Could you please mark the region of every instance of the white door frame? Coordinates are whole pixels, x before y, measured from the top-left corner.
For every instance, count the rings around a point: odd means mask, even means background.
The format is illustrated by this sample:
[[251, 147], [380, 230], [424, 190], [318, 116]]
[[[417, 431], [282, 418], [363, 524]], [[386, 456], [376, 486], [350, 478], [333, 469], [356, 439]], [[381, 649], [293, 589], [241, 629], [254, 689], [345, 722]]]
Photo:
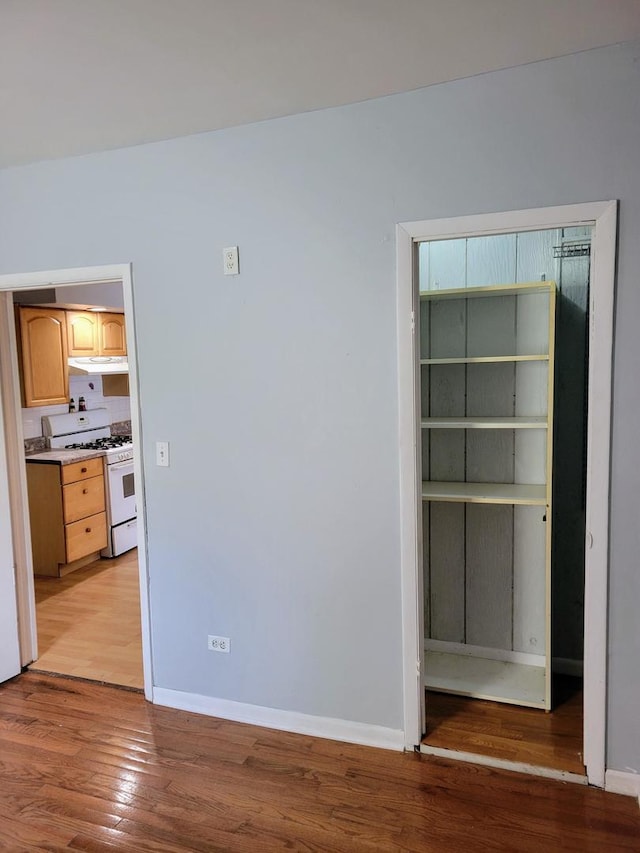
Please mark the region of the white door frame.
[[417, 372], [415, 329], [416, 306], [417, 242], [588, 225], [593, 225], [589, 308], [589, 342], [585, 576], [584, 677], [584, 757], [589, 784], [605, 787], [606, 690], [609, 527], [610, 450], [614, 295], [617, 218], [617, 201], [607, 201], [397, 224], [397, 297], [402, 595], [403, 623], [404, 726], [406, 749], [419, 745], [424, 729], [424, 691], [422, 687], [424, 633], [421, 591], [422, 575], [418, 551], [418, 536], [420, 484], [417, 477], [417, 455], [420, 444], [419, 415], [416, 404]]
[[152, 672], [146, 540], [146, 514], [141, 453], [141, 436], [135, 327], [131, 264], [109, 265], [15, 274], [0, 275], [0, 332], [0, 363], [2, 367], [2, 396], [7, 422], [10, 426], [0, 447], [0, 452], [5, 453], [11, 468], [8, 476], [11, 501], [16, 569], [17, 606], [22, 664], [28, 663], [37, 658], [37, 643], [34, 592], [26, 475], [22, 461], [24, 456], [15, 328], [11, 292], [78, 284], [84, 285], [112, 281], [122, 282], [125, 314], [130, 385], [132, 435], [135, 449], [134, 466], [138, 513], [138, 554], [141, 613], [142, 649], [145, 698], [152, 700]]

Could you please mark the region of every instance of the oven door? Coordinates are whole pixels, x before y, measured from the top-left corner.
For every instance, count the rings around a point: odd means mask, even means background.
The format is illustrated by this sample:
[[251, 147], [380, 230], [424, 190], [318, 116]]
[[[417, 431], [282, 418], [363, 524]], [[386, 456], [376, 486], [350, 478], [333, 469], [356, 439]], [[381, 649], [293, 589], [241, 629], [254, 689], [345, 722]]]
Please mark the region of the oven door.
[[111, 527], [136, 517], [136, 502], [134, 484], [134, 467], [132, 459], [106, 466], [108, 487], [108, 511], [109, 523]]

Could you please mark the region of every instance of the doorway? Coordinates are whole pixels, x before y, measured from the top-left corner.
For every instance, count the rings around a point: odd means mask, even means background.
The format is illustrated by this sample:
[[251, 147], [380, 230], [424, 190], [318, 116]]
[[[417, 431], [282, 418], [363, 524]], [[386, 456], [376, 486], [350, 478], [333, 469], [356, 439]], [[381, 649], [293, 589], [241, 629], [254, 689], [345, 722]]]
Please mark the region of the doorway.
[[418, 247], [418, 314], [421, 432], [422, 523], [419, 529], [423, 568], [425, 645], [426, 731], [420, 750], [456, 750], [582, 775], [582, 695], [584, 579], [584, 507], [586, 476], [586, 383], [591, 226], [419, 242]]
[[[20, 659], [23, 666], [139, 688], [144, 687], [146, 698], [151, 696], [148, 625], [148, 604], [145, 541], [144, 492], [139, 450], [140, 436], [131, 273], [128, 264], [1, 277], [3, 334], [1, 338], [2, 376], [12, 533], [14, 544]], [[13, 297], [41, 304], [46, 290], [56, 292], [55, 301], [83, 305], [102, 301], [104, 288], [121, 287], [127, 332], [130, 398], [130, 412], [108, 411], [115, 421], [127, 422], [134, 444], [134, 473], [138, 510], [138, 547], [112, 559], [99, 559], [60, 578], [34, 578], [31, 547], [23, 423], [29, 425], [29, 411], [21, 408], [16, 336], [13, 321]], [[87, 389], [96, 398], [86, 401], [87, 409], [109, 407], [109, 401], [102, 394], [102, 382], [76, 377], [76, 383], [86, 381]], [[119, 658], [124, 666], [114, 671], [112, 663]], [[113, 398], [112, 404], [124, 403]], [[78, 650], [84, 644], [84, 653]]]
[[[616, 203], [601, 203], [415, 223], [398, 225], [398, 306], [403, 557], [403, 613], [405, 664], [405, 720], [407, 744], [416, 744], [429, 729], [429, 700], [425, 701], [423, 686], [425, 674], [424, 628], [426, 623], [423, 604], [425, 583], [422, 568], [422, 484], [420, 480], [422, 424], [416, 401], [420, 401], [421, 383], [418, 346], [419, 316], [420, 243], [438, 242], [441, 249], [447, 241], [468, 240], [562, 229], [581, 229], [593, 227], [589, 332], [587, 449], [586, 454], [586, 548], [581, 568], [588, 567], [585, 586], [584, 672], [585, 682], [584, 723], [581, 727], [584, 738], [584, 762], [590, 783], [604, 785], [604, 735], [608, 502], [609, 422], [616, 211]], [[453, 756], [504, 766], [504, 759], [474, 756], [457, 745], [450, 751]], [[512, 761], [511, 766], [516, 769], [537, 769], [535, 762]], [[500, 525], [498, 520], [473, 518], [479, 531], [487, 524]], [[432, 711], [441, 718], [444, 709], [432, 701]], [[450, 708], [444, 713], [461, 715], [461, 710]], [[538, 521], [539, 530], [545, 519], [541, 515]], [[598, 406], [592, 406], [597, 391]], [[420, 677], [416, 680], [415, 659]]]

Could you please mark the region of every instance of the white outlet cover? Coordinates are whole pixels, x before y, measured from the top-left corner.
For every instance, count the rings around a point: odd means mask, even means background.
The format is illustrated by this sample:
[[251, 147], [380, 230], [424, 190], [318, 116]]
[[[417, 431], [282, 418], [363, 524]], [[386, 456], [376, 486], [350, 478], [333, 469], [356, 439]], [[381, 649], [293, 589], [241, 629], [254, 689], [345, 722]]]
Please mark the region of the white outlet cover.
[[223, 270], [225, 275], [239, 275], [239, 265], [238, 246], [233, 246], [231, 247], [227, 247], [223, 249]]

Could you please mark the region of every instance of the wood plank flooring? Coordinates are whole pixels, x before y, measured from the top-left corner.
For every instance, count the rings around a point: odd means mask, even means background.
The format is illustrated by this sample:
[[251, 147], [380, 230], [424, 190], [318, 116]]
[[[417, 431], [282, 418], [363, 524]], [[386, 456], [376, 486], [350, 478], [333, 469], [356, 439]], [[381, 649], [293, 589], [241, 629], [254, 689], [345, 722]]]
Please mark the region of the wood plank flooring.
[[431, 746], [487, 756], [584, 775], [583, 752], [583, 696], [579, 679], [564, 678], [558, 680], [556, 690], [557, 704], [552, 713], [495, 702], [427, 691], [427, 733], [423, 742]]
[[325, 851], [331, 853], [386, 851], [536, 851], [640, 851], [640, 811], [636, 800], [594, 789], [422, 756], [391, 752], [269, 730], [149, 705], [138, 692], [29, 672], [0, 686], [0, 849], [12, 851], [81, 851], [107, 853], [115, 850], [162, 853], [213, 853], [217, 851]]
[[30, 668], [34, 670], [57, 673], [137, 688], [143, 688], [140, 612], [137, 548], [116, 558], [97, 561], [62, 578], [35, 577], [36, 614], [39, 657]]

